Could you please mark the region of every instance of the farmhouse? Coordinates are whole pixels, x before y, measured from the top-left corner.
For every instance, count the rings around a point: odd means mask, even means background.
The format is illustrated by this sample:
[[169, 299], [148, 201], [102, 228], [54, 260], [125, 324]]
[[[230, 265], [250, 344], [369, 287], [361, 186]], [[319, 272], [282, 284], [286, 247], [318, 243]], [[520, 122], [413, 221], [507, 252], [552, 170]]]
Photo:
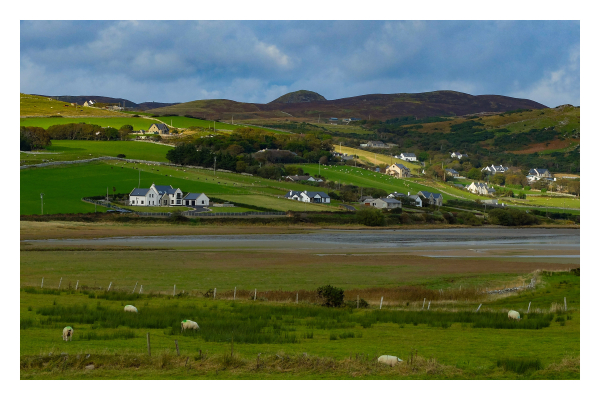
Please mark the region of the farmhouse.
[[90, 107], [97, 103], [96, 102], [92, 100], [90, 100], [86, 101], [83, 105], [85, 107]]
[[398, 199], [399, 198], [406, 197], [406, 194], [397, 192], [392, 192], [394, 193], [391, 193], [386, 197], [390, 198], [394, 198]]
[[209, 199], [204, 193], [189, 193], [184, 197], [183, 198], [183, 205], [190, 206], [200, 206], [209, 205], [210, 200]]
[[397, 158], [399, 158], [403, 160], [408, 161], [416, 162], [417, 160], [417, 158], [415, 154], [413, 153], [401, 153], [399, 157], [397, 155]]
[[399, 164], [395, 163], [397, 164], [393, 164], [390, 166], [386, 167], [386, 174], [389, 175], [399, 178], [410, 177], [411, 175], [410, 169], [403, 165], [404, 164]]
[[458, 177], [459, 175], [459, 173], [453, 169], [449, 168], [445, 170], [446, 174], [453, 177]]
[[152, 188], [139, 188], [133, 189], [129, 196], [129, 205], [134, 206], [160, 206], [160, 196], [158, 192], [155, 188], [151, 187]]
[[443, 204], [443, 198], [442, 194], [425, 191], [421, 191], [417, 194], [422, 197], [426, 199], [427, 199], [430, 205], [442, 206]]
[[469, 157], [468, 156], [467, 154], [462, 154], [459, 152], [452, 152], [451, 155], [452, 158], [456, 158], [460, 159], [464, 157], [465, 158]]
[[369, 141], [365, 144], [360, 144], [361, 147], [367, 147], [380, 148], [384, 148], [388, 147], [386, 144], [381, 141]]
[[319, 178], [315, 178], [309, 175], [304, 175], [302, 176], [296, 175], [292, 176], [287, 176], [284, 180], [295, 182], [305, 181], [312, 182], [323, 182], [323, 180]]
[[148, 132], [155, 134], [169, 134], [169, 129], [166, 124], [162, 123], [153, 123], [148, 130]]
[[381, 198], [377, 199], [370, 199], [371, 201], [367, 204], [364, 205], [368, 205], [381, 209], [392, 209], [399, 208], [403, 207], [401, 201], [391, 198]]
[[305, 202], [316, 203], [330, 203], [330, 198], [327, 194], [323, 192], [311, 191], [296, 191], [290, 190], [284, 197], [287, 199]]
[[483, 171], [481, 172], [488, 172], [493, 175], [494, 175], [497, 173], [503, 173], [509, 170], [507, 169], [509, 168], [505, 167], [501, 166], [503, 165], [496, 166], [492, 164], [491, 166], [487, 166], [481, 170]]
[[483, 195], [492, 195], [496, 192], [494, 188], [490, 187], [485, 183], [472, 182], [471, 184], [466, 187], [466, 189], [470, 191], [471, 193]]
[[530, 169], [530, 170], [527, 176], [528, 181], [531, 182], [545, 179], [546, 180], [551, 181], [555, 180], [552, 175], [549, 171], [548, 169], [534, 168], [535, 169]]
[[418, 195], [410, 195], [410, 191], [406, 197], [405, 203], [411, 205], [409, 204], [415, 203], [413, 204], [417, 207], [422, 207], [422, 200], [420, 196]]

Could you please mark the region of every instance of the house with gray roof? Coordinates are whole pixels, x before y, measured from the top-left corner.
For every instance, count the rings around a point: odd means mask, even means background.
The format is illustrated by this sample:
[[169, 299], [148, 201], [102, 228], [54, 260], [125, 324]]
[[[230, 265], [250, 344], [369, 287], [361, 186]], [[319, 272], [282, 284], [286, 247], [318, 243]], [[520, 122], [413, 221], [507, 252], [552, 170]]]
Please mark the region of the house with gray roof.
[[208, 197], [203, 193], [188, 193], [187, 195], [183, 197], [183, 205], [188, 206], [208, 206], [210, 201]]
[[487, 166], [482, 169], [482, 172], [487, 172], [493, 175], [494, 175], [497, 173], [503, 173], [509, 170], [508, 169], [508, 168], [501, 165], [497, 166], [492, 164], [491, 166]]
[[148, 130], [148, 132], [156, 134], [169, 134], [169, 129], [167, 125], [163, 123], [153, 123]]
[[393, 198], [380, 198], [376, 199], [373, 199], [370, 203], [370, 205], [376, 208], [383, 209], [391, 209], [400, 208], [402, 207], [402, 203], [398, 200]]
[[330, 203], [330, 199], [329, 195], [324, 192], [318, 191], [293, 191], [291, 190], [283, 197], [287, 199], [305, 202], [316, 203]]
[[180, 188], [175, 189], [170, 185], [158, 185], [152, 184], [150, 188], [139, 188], [133, 189], [129, 196], [129, 205], [136, 206], [179, 206], [183, 205], [182, 199], [183, 197], [183, 193]]
[[459, 174], [456, 170], [449, 168], [447, 169], [445, 169], [446, 174], [451, 176], [454, 177], [458, 177], [459, 175]]
[[433, 192], [425, 191], [421, 191], [417, 194], [422, 197], [426, 199], [427, 199], [430, 205], [442, 206], [443, 204], [443, 198], [442, 194]]
[[417, 158], [415, 154], [413, 153], [401, 153], [399, 157], [399, 158], [403, 160], [408, 161], [416, 162], [417, 160]]

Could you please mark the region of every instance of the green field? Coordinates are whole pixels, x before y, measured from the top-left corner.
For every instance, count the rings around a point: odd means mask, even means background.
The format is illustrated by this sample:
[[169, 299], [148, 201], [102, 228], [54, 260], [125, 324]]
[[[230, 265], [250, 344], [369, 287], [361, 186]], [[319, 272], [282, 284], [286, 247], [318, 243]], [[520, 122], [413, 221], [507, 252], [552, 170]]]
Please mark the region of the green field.
[[[155, 117], [155, 118], [178, 128], [188, 128], [193, 126], [211, 129], [214, 127], [217, 131], [222, 130], [232, 131], [238, 128], [247, 126], [246, 125], [234, 123], [235, 124], [231, 124], [215, 121], [207, 120], [203, 120], [178, 116], [169, 116], [167, 117]], [[288, 133], [269, 128], [261, 128], [256, 129], [262, 129], [273, 133], [282, 134], [288, 134]], [[252, 125], [248, 127], [254, 128]]]
[[20, 93], [20, 116], [59, 116], [58, 119], [63, 116], [72, 117], [84, 117], [93, 116], [106, 117], [119, 116], [117, 112], [100, 109], [93, 107], [71, 106], [70, 103], [59, 101], [52, 98]]
[[[345, 379], [375, 378], [398, 379], [414, 378], [499, 379], [579, 379], [580, 313], [573, 305], [568, 313], [549, 313], [550, 304], [561, 300], [561, 295], [578, 293], [579, 276], [554, 274], [543, 278], [543, 289], [497, 300], [487, 301], [478, 315], [471, 312], [477, 304], [463, 303], [460, 308], [472, 310], [466, 313], [448, 312], [445, 307], [434, 306], [430, 311], [420, 311], [414, 306], [379, 310], [329, 309], [301, 302], [282, 304], [240, 298], [236, 301], [196, 297], [192, 298], [152, 297], [125, 293], [54, 291], [22, 290], [20, 296], [21, 329], [20, 333], [21, 379], [59, 378], [80, 379], [108, 378], [173, 379], [270, 379], [278, 378]], [[405, 365], [416, 351], [427, 368], [406, 370], [404, 365], [392, 369], [379, 366], [372, 360], [380, 354], [392, 354], [401, 358]], [[497, 365], [499, 361], [506, 358], [535, 360], [540, 366], [523, 372], [507, 371]], [[524, 321], [508, 322], [506, 316], [507, 307], [521, 309], [530, 301], [545, 309], [530, 315], [522, 311]], [[192, 319], [200, 324], [200, 332], [196, 334], [181, 334], [179, 327], [180, 319]], [[62, 326], [71, 325], [75, 331], [72, 342], [61, 341]], [[139, 309], [138, 314], [123, 313], [123, 304], [133, 304]], [[524, 329], [537, 321], [551, 321], [547, 327]], [[147, 358], [146, 333], [150, 334], [153, 355]], [[312, 358], [330, 366], [322, 369], [306, 360]], [[91, 372], [83, 368], [90, 363], [100, 367]], [[49, 354], [67, 353], [73, 357], [45, 356]], [[260, 357], [261, 368], [255, 369], [258, 352]], [[41, 356], [49, 358], [44, 362], [35, 361]], [[306, 352], [303, 364], [297, 361]], [[196, 357], [201, 349], [204, 358]], [[180, 355], [175, 350], [176, 339]]]
[[131, 125], [134, 130], [148, 130], [152, 124], [157, 122], [154, 120], [144, 118], [126, 117], [96, 118], [92, 117], [76, 118], [63, 118], [49, 117], [47, 118], [20, 118], [20, 126], [34, 126], [46, 129], [50, 126], [55, 125], [60, 125], [74, 123], [79, 123], [94, 124], [103, 127], [112, 127], [118, 129], [124, 125]]
[[53, 140], [52, 145], [43, 151], [37, 152], [20, 153], [21, 164], [36, 164], [44, 161], [70, 161], [80, 159], [86, 159], [107, 156], [115, 157], [119, 154], [125, 154], [126, 158], [151, 161], [167, 162], [166, 154], [172, 147], [160, 144], [128, 141], [88, 141], [80, 140], [76, 141], [66, 140]]
[[[44, 214], [92, 212], [95, 206], [81, 202], [82, 197], [104, 195], [108, 186], [110, 195], [114, 186], [117, 193], [129, 193], [133, 188], [138, 187], [138, 176], [141, 176], [141, 187], [148, 187], [152, 184], [170, 184], [181, 189], [185, 192], [198, 192], [235, 202], [236, 201], [252, 206], [271, 207], [276, 211], [304, 210], [302, 203], [279, 198], [285, 194], [287, 190], [306, 190], [311, 188], [300, 184], [285, 182], [280, 182], [239, 174], [218, 172], [215, 176], [210, 170], [136, 164], [117, 161], [93, 162], [87, 164], [25, 169], [20, 172], [21, 215], [30, 214], [37, 214], [41, 213], [40, 193], [45, 193], [44, 202]], [[329, 206], [313, 204], [308, 204], [306, 210], [339, 210], [333, 205]], [[163, 146], [151, 144], [147, 145], [160, 150]]]

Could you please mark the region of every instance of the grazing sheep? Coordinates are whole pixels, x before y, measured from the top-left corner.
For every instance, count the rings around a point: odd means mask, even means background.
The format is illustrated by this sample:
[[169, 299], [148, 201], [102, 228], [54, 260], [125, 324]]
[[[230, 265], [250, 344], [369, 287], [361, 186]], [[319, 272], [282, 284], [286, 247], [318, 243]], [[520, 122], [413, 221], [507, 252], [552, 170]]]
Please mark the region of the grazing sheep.
[[519, 320], [521, 319], [520, 315], [517, 311], [511, 310], [508, 313], [508, 318], [511, 319]]
[[403, 361], [402, 360], [395, 356], [387, 355], [383, 355], [378, 358], [378, 362], [384, 364], [388, 365], [393, 367], [399, 363]]
[[136, 307], [132, 305], [127, 305], [124, 307], [124, 311], [127, 312], [132, 312], [137, 313], [138, 311]]
[[188, 329], [198, 330], [199, 328], [198, 324], [196, 322], [189, 320], [182, 320], [181, 325], [181, 327], [182, 331]]
[[74, 331], [72, 327], [68, 326], [63, 329], [63, 334], [62, 336], [64, 341], [67, 341], [72, 340], [73, 334]]

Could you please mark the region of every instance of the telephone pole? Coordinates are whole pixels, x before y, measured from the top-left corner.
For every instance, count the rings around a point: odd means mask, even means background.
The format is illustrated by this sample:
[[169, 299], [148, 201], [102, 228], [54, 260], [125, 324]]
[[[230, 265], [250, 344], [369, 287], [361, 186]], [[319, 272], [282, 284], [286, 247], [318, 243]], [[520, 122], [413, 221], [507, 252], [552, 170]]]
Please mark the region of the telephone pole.
[[41, 201], [41, 215], [43, 215], [43, 201], [44, 193], [40, 193]]
[[214, 176], [216, 176], [216, 163], [217, 157], [214, 157]]

